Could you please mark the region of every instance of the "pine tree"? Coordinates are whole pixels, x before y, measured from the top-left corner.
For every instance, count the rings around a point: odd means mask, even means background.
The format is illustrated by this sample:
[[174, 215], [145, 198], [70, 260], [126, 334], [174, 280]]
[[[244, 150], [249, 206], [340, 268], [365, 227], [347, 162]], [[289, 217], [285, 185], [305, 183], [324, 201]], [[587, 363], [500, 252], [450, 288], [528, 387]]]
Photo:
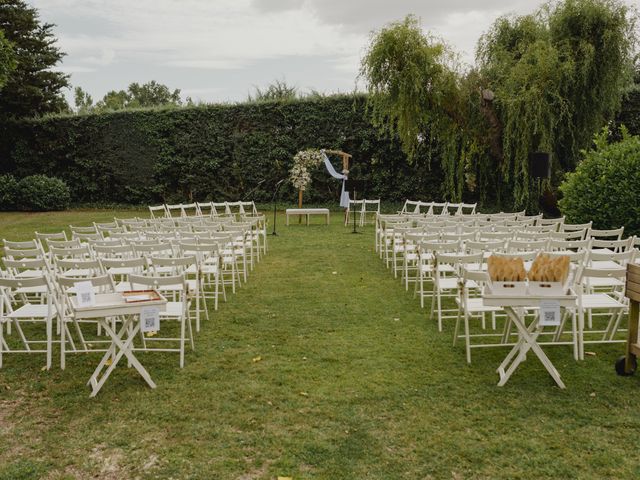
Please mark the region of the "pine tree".
[[68, 75], [52, 70], [61, 60], [64, 55], [56, 45], [57, 40], [53, 33], [53, 24], [41, 23], [37, 10], [31, 7], [24, 0], [1, 0], [0, 5], [0, 30], [3, 30], [6, 38], [13, 45], [17, 66], [9, 76], [6, 84], [0, 92], [0, 118], [21, 117], [30, 117], [50, 113], [56, 113], [68, 110], [68, 104], [60, 91], [68, 86]]

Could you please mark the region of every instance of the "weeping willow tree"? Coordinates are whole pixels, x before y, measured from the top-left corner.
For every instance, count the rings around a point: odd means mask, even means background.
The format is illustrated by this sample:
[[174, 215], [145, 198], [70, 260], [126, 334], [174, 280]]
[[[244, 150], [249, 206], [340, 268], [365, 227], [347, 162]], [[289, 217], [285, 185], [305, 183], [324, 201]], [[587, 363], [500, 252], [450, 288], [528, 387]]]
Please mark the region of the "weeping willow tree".
[[367, 82], [369, 93], [368, 103], [374, 125], [386, 133], [398, 135], [404, 151], [412, 161], [419, 152], [430, 156], [435, 151], [440, 159], [446, 176], [445, 192], [452, 198], [459, 197], [461, 193], [457, 175], [464, 132], [459, 129], [460, 120], [463, 113], [460, 107], [459, 82], [460, 76], [456, 68], [455, 56], [444, 42], [423, 33], [416, 17], [410, 15], [401, 22], [392, 23], [374, 34], [370, 45], [362, 61], [361, 75]]
[[373, 35], [369, 48], [362, 62], [361, 75], [366, 79], [370, 95], [369, 102], [374, 122], [383, 130], [397, 133], [410, 159], [421, 149], [421, 139], [428, 138], [430, 147], [434, 146], [447, 177], [446, 192], [453, 198], [459, 198], [464, 187], [478, 186], [481, 196], [493, 190], [503, 191], [511, 206], [521, 207], [537, 203], [537, 190], [529, 175], [529, 153], [536, 151], [547, 151], [553, 153], [556, 177], [575, 166], [580, 151], [588, 146], [594, 133], [613, 117], [619, 107], [623, 92], [632, 79], [635, 38], [635, 21], [628, 8], [617, 0], [566, 0], [544, 5], [532, 15], [499, 18], [479, 41], [475, 67], [463, 73], [455, 68], [454, 55], [443, 43], [422, 32], [415, 17], [409, 16], [402, 22], [391, 24]]
[[533, 151], [547, 151], [554, 155], [557, 170], [568, 170], [574, 168], [580, 151], [588, 146], [593, 136], [618, 110], [624, 89], [631, 82], [633, 70], [634, 24], [626, 6], [613, 0], [568, 0], [555, 4], [546, 4], [535, 14], [517, 17], [502, 17], [496, 21], [490, 31], [480, 39], [477, 56], [478, 68], [487, 87], [495, 93], [494, 109], [501, 122], [503, 154], [499, 165], [504, 179], [511, 182], [516, 205], [528, 205], [534, 192], [529, 174], [529, 153]]

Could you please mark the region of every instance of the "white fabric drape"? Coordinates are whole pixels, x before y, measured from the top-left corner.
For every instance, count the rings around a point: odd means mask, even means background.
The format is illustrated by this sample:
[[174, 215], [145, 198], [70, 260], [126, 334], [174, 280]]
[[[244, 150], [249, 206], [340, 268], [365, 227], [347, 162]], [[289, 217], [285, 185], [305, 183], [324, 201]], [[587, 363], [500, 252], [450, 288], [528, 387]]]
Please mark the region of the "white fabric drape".
[[347, 179], [347, 175], [341, 174], [336, 171], [325, 152], [323, 151], [322, 153], [325, 166], [328, 172], [332, 177], [342, 181], [342, 187], [340, 201], [340, 206], [344, 208], [349, 208], [349, 192], [345, 190], [345, 182]]

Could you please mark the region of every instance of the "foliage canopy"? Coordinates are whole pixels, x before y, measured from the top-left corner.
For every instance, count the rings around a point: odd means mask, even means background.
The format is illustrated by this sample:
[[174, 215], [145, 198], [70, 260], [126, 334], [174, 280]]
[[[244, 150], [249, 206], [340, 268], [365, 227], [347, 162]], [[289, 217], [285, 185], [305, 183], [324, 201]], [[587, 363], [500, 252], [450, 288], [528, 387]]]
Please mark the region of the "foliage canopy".
[[4, 33], [0, 28], [0, 91], [4, 87], [10, 75], [16, 67], [15, 54], [12, 44], [4, 37]]
[[640, 191], [637, 187], [640, 183], [640, 136], [631, 136], [623, 129], [621, 142], [608, 143], [609, 131], [605, 128], [595, 139], [593, 148], [584, 152], [584, 158], [578, 165], [574, 172], [567, 174], [565, 182], [559, 187], [564, 196], [559, 202], [561, 210], [569, 222], [582, 223], [593, 220], [594, 228], [605, 229], [625, 226], [625, 233], [632, 235], [640, 235]]
[[558, 3], [548, 3], [531, 15], [499, 18], [479, 42], [476, 67], [462, 73], [455, 66], [454, 58], [445, 45], [422, 31], [416, 18], [409, 15], [404, 21], [391, 24], [373, 35], [369, 48], [362, 61], [361, 74], [366, 80], [370, 94], [369, 105], [375, 123], [381, 130], [398, 132], [406, 152], [412, 157], [421, 146], [421, 139], [431, 137], [430, 147], [439, 159], [447, 176], [446, 187], [450, 198], [460, 198], [464, 183], [469, 190], [479, 184], [482, 193], [489, 189], [503, 189], [517, 207], [531, 205], [534, 198], [534, 184], [529, 177], [529, 154], [535, 151], [549, 151], [559, 160], [556, 173], [574, 167], [580, 150], [588, 146], [592, 135], [614, 116], [619, 107], [623, 92], [631, 80], [635, 44], [634, 19], [625, 5], [615, 0], [565, 0]]
[[[0, 4], [0, 30], [4, 31], [4, 36], [13, 46], [16, 63], [15, 68], [9, 73], [5, 86], [0, 92], [0, 116], [4, 118], [15, 117], [29, 117], [66, 111], [69, 106], [60, 91], [68, 86], [68, 76], [53, 69], [61, 60], [64, 55], [56, 45], [52, 24], [40, 22], [37, 10], [28, 6], [23, 0], [3, 0]], [[0, 56], [4, 50], [0, 44]]]
[[153, 80], [142, 85], [135, 82], [130, 84], [126, 90], [115, 91], [110, 91], [99, 101], [94, 106], [92, 97], [80, 87], [76, 87], [74, 91], [74, 101], [77, 113], [80, 113], [116, 111], [137, 108], [145, 108], [167, 106], [182, 106], [182, 101], [179, 89], [171, 90], [165, 85]]

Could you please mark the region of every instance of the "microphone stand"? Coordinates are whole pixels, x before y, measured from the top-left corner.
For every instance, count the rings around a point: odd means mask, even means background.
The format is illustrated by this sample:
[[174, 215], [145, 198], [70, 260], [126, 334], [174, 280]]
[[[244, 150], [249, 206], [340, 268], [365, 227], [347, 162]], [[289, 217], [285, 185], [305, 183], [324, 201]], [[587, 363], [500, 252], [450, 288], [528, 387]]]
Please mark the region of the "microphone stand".
[[276, 202], [276, 197], [278, 192], [281, 185], [287, 178], [282, 179], [276, 183], [274, 194], [272, 199], [273, 207], [273, 216], [274, 214], [273, 223], [273, 232], [270, 234], [273, 236], [279, 236], [276, 232], [277, 207]]
[[[353, 216], [353, 231], [350, 233], [354, 234], [358, 234], [361, 233], [357, 231], [356, 222], [356, 214], [355, 205], [354, 203]], [[354, 190], [353, 194], [354, 196], [353, 198], [354, 202], [355, 202], [357, 198], [357, 193], [355, 189]]]

